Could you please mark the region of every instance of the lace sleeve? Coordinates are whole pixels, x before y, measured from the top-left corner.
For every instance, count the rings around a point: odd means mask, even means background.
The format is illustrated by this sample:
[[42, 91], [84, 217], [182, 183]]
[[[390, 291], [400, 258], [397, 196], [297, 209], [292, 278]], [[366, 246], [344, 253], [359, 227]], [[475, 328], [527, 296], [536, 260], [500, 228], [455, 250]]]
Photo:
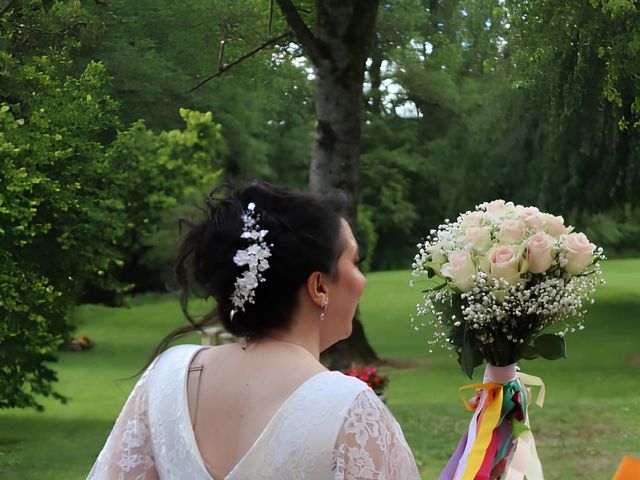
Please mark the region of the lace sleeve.
[[147, 412], [147, 389], [146, 380], [155, 363], [155, 361], [145, 372], [137, 383], [124, 406], [110, 434], [89, 475], [86, 480], [158, 480], [158, 475], [155, 468], [149, 432]]
[[347, 413], [345, 421], [336, 441], [333, 457], [334, 480], [421, 480], [413, 456], [399, 425], [391, 413], [373, 391], [368, 389], [359, 394]]

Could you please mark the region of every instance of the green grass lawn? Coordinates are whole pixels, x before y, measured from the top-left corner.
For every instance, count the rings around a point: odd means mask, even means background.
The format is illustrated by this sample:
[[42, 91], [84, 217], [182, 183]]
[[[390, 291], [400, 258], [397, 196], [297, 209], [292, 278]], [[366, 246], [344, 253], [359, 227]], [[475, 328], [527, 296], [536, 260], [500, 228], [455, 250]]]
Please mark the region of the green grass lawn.
[[[568, 337], [568, 359], [554, 362], [540, 360], [522, 363], [523, 370], [543, 378], [547, 387], [547, 399], [543, 410], [533, 406], [530, 412], [532, 425], [547, 479], [610, 479], [624, 453], [640, 457], [640, 260], [607, 261], [604, 268], [607, 284], [599, 293], [597, 301], [588, 314], [586, 331]], [[0, 411], [0, 479], [82, 479], [86, 476], [133, 384], [133, 380], [124, 379], [142, 367], [156, 342], [168, 331], [183, 322], [177, 301], [167, 296], [147, 298], [128, 308], [110, 308], [88, 305], [77, 308], [78, 335], [87, 335], [97, 343], [94, 350], [81, 353], [62, 352], [58, 364], [60, 392], [70, 398], [66, 406], [45, 399], [46, 412]], [[447, 352], [426, 353], [426, 331], [413, 331], [408, 320], [419, 297], [419, 290], [408, 288], [409, 272], [370, 273], [362, 307], [366, 331], [373, 346], [382, 357], [394, 360], [385, 371], [392, 377], [388, 392], [388, 404], [402, 425], [425, 479], [435, 479], [468, 423], [469, 415], [462, 407], [456, 388], [469, 382]], [[195, 335], [185, 341], [199, 342]]]

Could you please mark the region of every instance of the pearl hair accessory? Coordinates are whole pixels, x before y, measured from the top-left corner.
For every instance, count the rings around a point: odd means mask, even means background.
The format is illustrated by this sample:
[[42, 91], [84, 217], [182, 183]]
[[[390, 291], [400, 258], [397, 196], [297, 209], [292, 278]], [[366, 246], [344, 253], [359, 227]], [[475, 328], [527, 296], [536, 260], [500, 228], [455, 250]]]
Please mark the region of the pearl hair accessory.
[[262, 273], [268, 269], [270, 265], [267, 259], [271, 256], [271, 245], [267, 244], [264, 240], [269, 231], [261, 228], [258, 224], [260, 217], [255, 211], [255, 204], [252, 202], [248, 204], [246, 212], [242, 216], [243, 226], [241, 238], [250, 240], [247, 248], [238, 250], [233, 257], [233, 262], [238, 266], [248, 268], [235, 280], [234, 291], [230, 297], [233, 307], [230, 316], [232, 320], [238, 310], [245, 311], [246, 302], [254, 304], [255, 290], [265, 279]]

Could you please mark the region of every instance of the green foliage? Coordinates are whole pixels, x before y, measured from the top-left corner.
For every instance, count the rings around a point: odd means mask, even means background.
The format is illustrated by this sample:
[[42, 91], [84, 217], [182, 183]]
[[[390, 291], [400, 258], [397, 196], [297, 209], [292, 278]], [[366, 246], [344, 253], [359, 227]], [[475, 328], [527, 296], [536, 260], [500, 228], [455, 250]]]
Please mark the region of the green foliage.
[[219, 175], [216, 169], [220, 152], [224, 151], [219, 125], [214, 123], [211, 112], [202, 113], [181, 108], [180, 114], [186, 124], [183, 130], [164, 131], [156, 133], [146, 127], [143, 121], [136, 122], [128, 129], [119, 133], [107, 151], [107, 161], [115, 172], [119, 196], [123, 201], [126, 208], [126, 224], [129, 228], [126, 236], [118, 246], [130, 255], [137, 255], [141, 247], [141, 239], [153, 229], [166, 212], [175, 208], [181, 199], [214, 185]]
[[42, 408], [35, 400], [34, 395], [51, 395], [62, 400], [64, 398], [51, 390], [51, 382], [56, 380], [56, 373], [44, 363], [54, 360], [52, 353], [71, 329], [63, 320], [69, 306], [61, 291], [54, 288], [47, 278], [33, 271], [27, 270], [12, 258], [11, 254], [3, 249], [0, 254], [0, 319], [0, 357], [3, 367], [0, 371], [0, 409], [16, 407], [29, 407]]
[[640, 207], [636, 204], [626, 203], [619, 208], [613, 209], [608, 211], [585, 215], [580, 222], [584, 227], [584, 231], [595, 244], [607, 246], [607, 255], [610, 257], [630, 257], [636, 255], [638, 250], [638, 238], [640, 238]]
[[[375, 263], [376, 267], [403, 266], [410, 255], [404, 248], [407, 237], [419, 238], [445, 218], [451, 218], [483, 201], [500, 198], [533, 205], [558, 214], [600, 240], [607, 251], [629, 255], [640, 247], [631, 238], [634, 232], [634, 211], [640, 200], [640, 173], [636, 159], [640, 153], [640, 130], [637, 123], [640, 103], [640, 14], [637, 3], [625, 0], [557, 3], [549, 1], [457, 1], [431, 2], [427, 6], [408, 0], [388, 2], [381, 11], [377, 40], [368, 69], [371, 88], [367, 93], [369, 118], [363, 131], [362, 183], [363, 201], [379, 212], [380, 245]], [[389, 224], [384, 209], [396, 209], [406, 212], [414, 211], [418, 218], [401, 220], [409, 235], [387, 235], [381, 225]], [[405, 157], [409, 168], [399, 166], [398, 155]], [[387, 196], [378, 209], [379, 191]], [[389, 197], [388, 189], [395, 189], [402, 194]], [[588, 227], [592, 221], [607, 228]]]
[[361, 263], [359, 268], [365, 273], [371, 270], [371, 260], [375, 253], [378, 240], [378, 236], [374, 220], [375, 214], [372, 209], [363, 204], [359, 204], [357, 212], [357, 222], [356, 235], [358, 243]]
[[221, 173], [219, 157], [225, 146], [220, 133], [221, 126], [213, 122], [212, 112], [202, 113], [181, 108], [180, 113], [186, 124], [183, 130], [164, 131], [157, 133], [148, 129], [142, 121], [136, 122], [128, 129], [119, 133], [109, 148], [106, 156], [115, 173], [114, 181], [118, 186], [118, 194], [125, 205], [127, 231], [117, 244], [118, 248], [125, 253], [124, 262], [125, 266], [123, 280], [132, 283], [131, 287], [139, 289], [162, 288], [164, 284], [162, 276], [175, 253], [178, 215], [185, 208], [177, 208], [188, 202], [196, 203], [217, 183]]
[[37, 396], [48, 395], [63, 399], [51, 389], [56, 377], [49, 364], [59, 346], [68, 340], [73, 327], [67, 314], [89, 284], [108, 291], [121, 291], [126, 287], [113, 274], [144, 250], [142, 238], [153, 231], [155, 224], [186, 195], [216, 182], [215, 161], [224, 149], [219, 128], [210, 114], [183, 109], [180, 113], [186, 124], [185, 129], [154, 133], [140, 123], [122, 131], [117, 102], [111, 97], [111, 79], [101, 63], [90, 62], [78, 70], [69, 53], [76, 48], [87, 16], [76, 1], [54, 2], [45, 9], [45, 2], [33, 1], [20, 2], [0, 19], [3, 39], [10, 48], [0, 51], [0, 189], [0, 365], [0, 408], [39, 407]]
[[[91, 62], [78, 77], [71, 76], [71, 64], [64, 47], [58, 50], [33, 47], [47, 54], [24, 54], [18, 47], [15, 53], [0, 52], [3, 68], [0, 74], [1, 95], [0, 102], [0, 207], [0, 299], [0, 362], [3, 366], [1, 373], [0, 407], [39, 407], [34, 395], [53, 395], [50, 383], [56, 378], [53, 370], [45, 363], [53, 359], [53, 352], [69, 335], [71, 328], [65, 316], [85, 281], [102, 276], [118, 262], [118, 253], [112, 248], [111, 240], [123, 234], [123, 205], [114, 195], [108, 180], [110, 171], [101, 140], [111, 135], [118, 124], [117, 105], [109, 95], [109, 79], [102, 65]], [[70, 10], [57, 3], [51, 9], [52, 21], [47, 32], [66, 32], [61, 24], [55, 27]], [[22, 48], [29, 44], [28, 39], [15, 35], [21, 27], [3, 18], [3, 33]], [[40, 25], [45, 12], [34, 8], [19, 17], [27, 25]]]
[[213, 111], [222, 128], [227, 147], [220, 157], [225, 180], [233, 181], [260, 178], [299, 187], [306, 187], [313, 132], [313, 85], [303, 67], [291, 64], [294, 58], [303, 65], [301, 50], [294, 45], [267, 48], [191, 93], [187, 93], [194, 85], [271, 37], [281, 34], [287, 29], [277, 7], [269, 33], [269, 6], [260, 0], [245, 0], [234, 2], [213, 2], [201, 0], [186, 3], [167, 0], [115, 0], [103, 5], [87, 6], [100, 27], [93, 38], [87, 40], [76, 56], [80, 65], [92, 58], [100, 58], [114, 79], [114, 96], [126, 106], [122, 113], [123, 120], [128, 123], [144, 117], [146, 125], [155, 130], [180, 128], [181, 120], [177, 114], [178, 106], [201, 111]]
[[638, 121], [634, 106], [639, 96], [640, 50], [634, 47], [640, 40], [640, 12], [628, 2], [564, 2], [560, 9], [554, 2], [507, 2], [512, 26], [508, 38], [512, 64], [510, 78], [517, 90], [517, 95], [512, 97], [513, 113], [512, 122], [518, 122], [524, 128], [511, 148], [518, 148], [520, 143], [529, 144], [529, 162], [536, 161], [538, 192], [531, 191], [529, 195], [559, 211], [569, 211], [573, 221], [583, 212], [600, 212], [627, 202], [637, 202], [640, 177], [632, 159], [638, 156], [640, 130], [632, 126]]

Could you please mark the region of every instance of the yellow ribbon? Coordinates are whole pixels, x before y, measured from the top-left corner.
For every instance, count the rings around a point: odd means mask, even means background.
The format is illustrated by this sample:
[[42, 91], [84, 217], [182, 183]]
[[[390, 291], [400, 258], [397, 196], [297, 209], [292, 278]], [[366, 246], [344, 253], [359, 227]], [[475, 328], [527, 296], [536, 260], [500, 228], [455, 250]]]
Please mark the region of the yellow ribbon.
[[[479, 419], [479, 423], [477, 434], [468, 456], [465, 470], [460, 480], [473, 480], [476, 474], [481, 468], [488, 447], [491, 441], [493, 431], [499, 421], [503, 402], [503, 385], [495, 383], [487, 383], [485, 384], [476, 384], [464, 386], [459, 388], [460, 391], [468, 389], [480, 389], [486, 391], [487, 397], [487, 404]], [[463, 399], [468, 409], [470, 407], [467, 401]]]

